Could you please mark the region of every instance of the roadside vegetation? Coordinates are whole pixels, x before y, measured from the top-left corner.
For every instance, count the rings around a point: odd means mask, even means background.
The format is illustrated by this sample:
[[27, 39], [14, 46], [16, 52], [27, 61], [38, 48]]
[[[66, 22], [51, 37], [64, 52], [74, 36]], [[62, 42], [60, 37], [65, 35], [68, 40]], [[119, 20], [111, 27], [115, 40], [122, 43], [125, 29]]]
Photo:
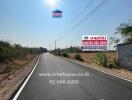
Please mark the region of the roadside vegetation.
[[118, 69], [119, 67], [117, 56], [116, 51], [98, 51], [82, 52], [80, 48], [78, 47], [73, 47], [71, 48], [72, 47], [65, 49], [56, 49], [56, 53], [55, 50], [50, 53], [52, 53], [56, 55], [65, 57], [78, 60], [79, 61], [81, 61], [86, 62], [90, 64], [94, 64], [107, 68], [112, 68], [110, 69], [114, 68]]
[[118, 68], [118, 62], [117, 58], [116, 51], [104, 51], [100, 52], [102, 51], [98, 52], [100, 51], [96, 52], [97, 51], [93, 52], [89, 52], [75, 53], [68, 53], [69, 57], [69, 58], [73, 59], [77, 59], [75, 57], [76, 55], [80, 55], [80, 56], [83, 60], [85, 62], [89, 64], [93, 64], [107, 68]]
[[13, 67], [15, 66], [19, 66], [23, 65], [32, 60], [35, 56], [47, 51], [47, 49], [41, 47], [39, 48], [34, 48], [24, 47], [19, 44], [10, 44], [9, 42], [5, 41], [0, 41], [0, 73], [8, 73], [17, 68]]
[[106, 67], [108, 62], [106, 55], [104, 52], [97, 52], [96, 54], [95, 61], [98, 65], [102, 65], [102, 66]]
[[84, 61], [80, 54], [78, 53], [81, 53], [81, 49], [78, 47], [72, 47], [71, 45], [71, 47], [64, 49], [59, 49], [59, 48], [55, 50], [54, 50], [50, 53], [53, 53], [55, 55], [61, 56], [69, 58], [69, 56], [70, 58], [69, 53], [76, 53], [76, 56], [75, 54], [74, 59], [81, 61]]
[[65, 57], [69, 57], [68, 54], [69, 53], [63, 53], [62, 56]]
[[[108, 59], [112, 59], [111, 58], [107, 56], [106, 52], [97, 52], [95, 58], [95, 63], [98, 65], [100, 65], [107, 68], [119, 68], [118, 61], [117, 62], [117, 57], [115, 56], [116, 57], [111, 60]], [[112, 54], [112, 53], [111, 52], [111, 54]]]
[[[116, 68], [116, 69], [120, 68], [118, 61], [116, 49], [115, 51], [92, 51], [86, 52], [80, 51], [82, 50], [78, 47], [72, 47], [71, 45], [71, 47], [63, 49], [58, 48], [58, 49], [51, 51], [52, 54], [53, 52], [53, 54], [65, 57], [67, 57], [81, 61], [82, 61], [86, 62], [90, 64], [94, 64], [108, 68]], [[122, 23], [124, 24], [120, 24], [120, 26], [116, 28], [115, 36], [110, 38], [110, 44], [108, 45], [116, 45], [113, 47], [116, 47], [118, 43], [132, 43], [132, 24], [128, 23]]]
[[115, 48], [117, 44], [120, 43], [124, 44], [125, 43], [132, 43], [132, 23], [123, 23], [121, 24], [120, 25], [120, 26], [116, 28], [116, 32], [113, 34], [115, 34], [113, 38], [112, 36], [110, 39], [111, 40], [110, 45], [113, 44], [115, 44]]
[[61, 56], [65, 53], [81, 53], [81, 49], [78, 47], [71, 47], [73, 46], [69, 47], [64, 49], [61, 49], [59, 48], [50, 52], [55, 55], [60, 55]]
[[84, 61], [80, 54], [76, 54], [75, 57], [75, 59], [80, 61]]
[[39, 55], [42, 53], [47, 52], [47, 50], [46, 48], [38, 47], [40, 48], [24, 47], [19, 44], [12, 44], [7, 41], [0, 41], [0, 91], [1, 89], [0, 96], [0, 100], [6, 100], [5, 98], [9, 99], [14, 92], [15, 91], [16, 91], [18, 87], [24, 80], [30, 72], [35, 64], [37, 60]]

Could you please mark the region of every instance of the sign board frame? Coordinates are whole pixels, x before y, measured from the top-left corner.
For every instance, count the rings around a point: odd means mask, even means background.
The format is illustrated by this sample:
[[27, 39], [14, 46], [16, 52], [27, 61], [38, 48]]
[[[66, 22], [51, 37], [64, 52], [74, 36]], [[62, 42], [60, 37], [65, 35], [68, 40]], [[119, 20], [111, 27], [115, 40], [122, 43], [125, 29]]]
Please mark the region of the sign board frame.
[[84, 35], [82, 36], [81, 47], [82, 51], [106, 51], [107, 49], [108, 42], [107, 37], [106, 35]]

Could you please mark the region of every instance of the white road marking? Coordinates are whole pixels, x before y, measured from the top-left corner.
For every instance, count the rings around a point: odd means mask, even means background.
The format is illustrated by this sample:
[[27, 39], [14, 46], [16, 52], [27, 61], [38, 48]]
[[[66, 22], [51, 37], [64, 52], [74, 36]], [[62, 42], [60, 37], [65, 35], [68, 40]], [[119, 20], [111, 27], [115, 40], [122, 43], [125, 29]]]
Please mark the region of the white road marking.
[[112, 74], [98, 69], [96, 68], [92, 68], [87, 66], [89, 65], [83, 64], [80, 62], [75, 61], [67, 58], [64, 59], [67, 59], [73, 62], [81, 65], [92, 69], [95, 70], [99, 71], [106, 74], [111, 75], [111, 76], [116, 77], [123, 80], [127, 81], [132, 83], [132, 80], [129, 80], [124, 78], [117, 75]]
[[99, 71], [112, 76], [116, 77], [129, 82], [132, 82], [132, 81], [124, 78], [110, 73], [100, 70], [96, 68], [87, 67], [89, 66], [78, 62], [73, 61], [76, 63], [89, 68]]
[[27, 83], [34, 71], [37, 66], [40, 59], [40, 57], [39, 57], [34, 67], [31, 72], [22, 85], [14, 97], [13, 100], [17, 100], [18, 97]]

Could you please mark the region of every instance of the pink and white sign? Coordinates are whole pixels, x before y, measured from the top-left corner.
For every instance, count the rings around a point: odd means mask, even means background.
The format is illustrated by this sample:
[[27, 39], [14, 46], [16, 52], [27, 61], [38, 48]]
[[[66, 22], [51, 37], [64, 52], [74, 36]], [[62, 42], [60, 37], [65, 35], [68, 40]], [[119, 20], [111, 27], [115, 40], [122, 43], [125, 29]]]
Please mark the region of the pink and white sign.
[[82, 51], [102, 51], [107, 50], [107, 44], [108, 40], [107, 42], [107, 36], [105, 35], [86, 35], [82, 36], [82, 41], [81, 42], [82, 46], [81, 47]]

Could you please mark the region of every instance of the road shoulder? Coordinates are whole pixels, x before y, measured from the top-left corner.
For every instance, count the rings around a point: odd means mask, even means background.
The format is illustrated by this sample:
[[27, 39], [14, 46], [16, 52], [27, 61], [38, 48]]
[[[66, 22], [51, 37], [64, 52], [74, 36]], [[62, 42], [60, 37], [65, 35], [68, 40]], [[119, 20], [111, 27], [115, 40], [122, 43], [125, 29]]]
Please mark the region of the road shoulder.
[[28, 75], [36, 63], [36, 62], [38, 58], [38, 56], [36, 57], [26, 65], [22, 68], [18, 70], [14, 73], [10, 75], [4, 80], [0, 82], [0, 100], [9, 100], [13, 94], [14, 94], [25, 79]]
[[108, 75], [121, 79], [132, 83], [132, 72], [129, 72], [129, 74], [125, 72], [127, 71], [124, 69], [113, 69], [101, 67], [93, 64], [87, 64], [89, 63], [79, 61], [74, 59], [62, 57], [59, 56], [59, 58], [61, 58], [71, 62], [79, 64], [87, 68], [89, 68], [93, 70], [95, 70], [99, 72], [101, 72]]

